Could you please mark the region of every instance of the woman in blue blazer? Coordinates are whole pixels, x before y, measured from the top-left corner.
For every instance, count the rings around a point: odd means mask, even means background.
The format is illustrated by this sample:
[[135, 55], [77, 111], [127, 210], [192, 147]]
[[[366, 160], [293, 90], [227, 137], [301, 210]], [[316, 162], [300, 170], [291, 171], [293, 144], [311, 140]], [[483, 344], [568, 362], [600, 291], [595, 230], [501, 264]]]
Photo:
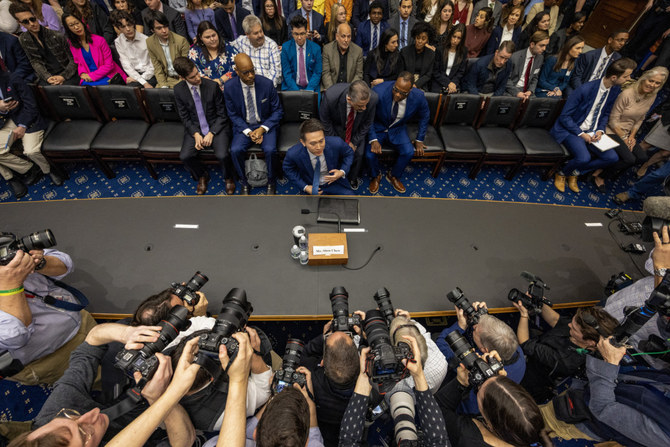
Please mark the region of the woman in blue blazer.
[[579, 56], [584, 48], [585, 42], [581, 36], [577, 35], [570, 38], [559, 52], [558, 56], [551, 56], [545, 60], [542, 70], [538, 79], [535, 95], [538, 97], [562, 97], [565, 90], [569, 84], [570, 76], [574, 68], [575, 61]]
[[[484, 53], [484, 55], [493, 54], [499, 47], [502, 41], [503, 31], [507, 35], [511, 34], [511, 39], [517, 46], [521, 32], [521, 28], [523, 13], [523, 6], [515, 6], [513, 7], [504, 9], [500, 24], [495, 27], [487, 43]], [[503, 40], [510, 40], [507, 38]]]

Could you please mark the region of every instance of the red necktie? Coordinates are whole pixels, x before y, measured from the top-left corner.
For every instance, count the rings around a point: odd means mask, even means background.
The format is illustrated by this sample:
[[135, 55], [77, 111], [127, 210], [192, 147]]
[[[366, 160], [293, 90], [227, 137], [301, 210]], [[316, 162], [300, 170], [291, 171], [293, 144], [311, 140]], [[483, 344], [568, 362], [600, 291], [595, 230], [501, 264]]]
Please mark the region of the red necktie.
[[350, 143], [352, 134], [355, 115], [355, 111], [353, 107], [351, 107], [347, 119], [346, 128], [345, 139], [346, 143]]
[[2, 57], [0, 57], [0, 70], [4, 71], [8, 71], [8, 70], [4, 61]]
[[526, 69], [524, 77], [524, 85], [523, 92], [527, 91], [528, 87], [531, 70], [533, 64], [534, 56], [531, 56], [530, 60]]
[[283, 12], [281, 4], [281, 0], [277, 0], [277, 12], [281, 18], [282, 16], [283, 18]]

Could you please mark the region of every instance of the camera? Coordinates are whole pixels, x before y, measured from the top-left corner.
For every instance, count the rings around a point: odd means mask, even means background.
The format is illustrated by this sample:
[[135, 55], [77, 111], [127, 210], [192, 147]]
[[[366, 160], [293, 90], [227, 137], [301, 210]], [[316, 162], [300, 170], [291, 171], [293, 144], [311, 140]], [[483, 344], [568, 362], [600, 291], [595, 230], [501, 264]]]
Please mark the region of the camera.
[[508, 295], [509, 300], [515, 303], [521, 301], [522, 305], [526, 308], [531, 316], [541, 313], [543, 303], [551, 307], [552, 303], [544, 297], [545, 290], [549, 290], [549, 288], [540, 277], [536, 276], [531, 273], [523, 271], [520, 276], [529, 282], [527, 294], [515, 288], [511, 290]]
[[115, 361], [115, 366], [121, 369], [132, 379], [135, 371], [142, 373], [142, 381], [136, 386], [142, 388], [146, 382], [152, 378], [159, 364], [158, 358], [154, 354], [160, 352], [174, 340], [178, 333], [189, 328], [191, 324], [188, 318], [189, 310], [182, 306], [178, 305], [172, 308], [169, 313], [166, 320], [162, 320], [157, 326], [161, 327], [158, 340], [154, 342], [144, 343], [143, 349], [137, 350], [122, 349], [116, 356]]
[[666, 341], [661, 337], [655, 334], [650, 334], [647, 340], [643, 340], [638, 343], [638, 351], [642, 353], [662, 353], [654, 355], [654, 357], [666, 363], [670, 363], [670, 347]]
[[402, 361], [404, 359], [410, 360], [414, 358], [412, 350], [409, 344], [401, 341], [396, 347], [392, 344], [387, 323], [383, 313], [375, 309], [367, 312], [364, 324], [364, 329], [368, 343], [370, 347], [370, 351], [366, 360], [366, 371], [371, 378], [373, 383], [377, 383], [382, 394], [390, 390], [395, 383], [401, 380], [407, 375], [407, 371]]
[[383, 288], [378, 289], [374, 296], [374, 299], [380, 311], [384, 316], [389, 326], [394, 318], [394, 308], [390, 299], [390, 292], [386, 288], [382, 287]]
[[252, 305], [248, 302], [245, 290], [238, 288], [231, 289], [223, 300], [222, 307], [214, 325], [210, 332], [205, 334], [200, 335], [198, 343], [199, 351], [218, 361], [219, 349], [220, 345], [225, 345], [231, 363], [238, 352], [238, 342], [231, 336], [236, 332], [241, 331], [245, 326], [253, 310]]
[[186, 284], [171, 283], [172, 293], [191, 306], [197, 305], [200, 299], [197, 293], [208, 281], [208, 277], [204, 275], [198, 270]]
[[275, 373], [273, 387], [277, 393], [282, 391], [285, 387], [290, 386], [294, 383], [298, 383], [301, 387], [306, 385], [306, 379], [305, 374], [296, 371], [299, 365], [304, 349], [304, 342], [299, 339], [290, 339], [287, 341], [285, 353], [282, 360], [282, 368]]
[[624, 272], [620, 272], [620, 273], [616, 275], [612, 275], [605, 287], [604, 293], [606, 297], [611, 295], [624, 288], [632, 284], [633, 282], [632, 278]]
[[488, 362], [477, 355], [475, 350], [465, 337], [463, 337], [458, 331], [453, 331], [446, 336], [446, 340], [449, 346], [460, 363], [462, 363], [469, 372], [469, 384], [477, 388], [480, 387], [486, 380], [498, 374], [499, 371], [503, 369], [503, 365], [493, 357], [489, 357]]
[[478, 323], [480, 317], [489, 313], [485, 307], [481, 307], [477, 310], [475, 310], [460, 288], [457, 287], [447, 294], [447, 299], [455, 305], [455, 306], [463, 311], [469, 325], [473, 325]]
[[7, 265], [15, 256], [17, 251], [21, 250], [27, 253], [31, 250], [41, 250], [52, 247], [56, 245], [56, 241], [54, 236], [50, 229], [46, 229], [32, 233], [24, 237], [18, 238], [12, 233], [0, 233], [0, 265]]
[[355, 315], [349, 316], [348, 301], [348, 293], [345, 288], [341, 286], [338, 286], [333, 288], [329, 296], [331, 301], [331, 305], [333, 314], [333, 319], [331, 328], [332, 332], [341, 331], [351, 333], [353, 333], [355, 325], [360, 327], [361, 323], [360, 315]]

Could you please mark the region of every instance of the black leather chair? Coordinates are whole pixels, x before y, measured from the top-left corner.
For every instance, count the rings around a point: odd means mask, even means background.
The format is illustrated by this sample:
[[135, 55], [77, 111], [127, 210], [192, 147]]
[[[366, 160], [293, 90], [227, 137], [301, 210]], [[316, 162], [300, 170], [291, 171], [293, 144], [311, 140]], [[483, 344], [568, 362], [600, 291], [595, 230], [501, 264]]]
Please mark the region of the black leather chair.
[[475, 179], [476, 173], [480, 170], [484, 155], [484, 146], [474, 127], [480, 114], [483, 98], [478, 95], [464, 94], [454, 94], [446, 97], [441, 118], [439, 129], [444, 145], [445, 152], [437, 171], [445, 161], [474, 163], [474, 167], [470, 170], [469, 177]]
[[523, 146], [526, 153], [523, 165], [542, 166], [550, 167], [542, 176], [542, 180], [548, 180], [570, 156], [569, 152], [561, 145], [556, 142], [549, 132], [565, 104], [565, 100], [552, 98], [531, 98], [526, 102], [526, 106], [514, 133]]
[[[93, 97], [97, 100], [104, 117], [107, 122], [91, 144], [91, 149], [105, 165], [107, 160], [131, 160], [140, 161], [139, 147], [149, 127], [149, 120], [144, 106], [139, 88], [122, 85], [97, 86], [93, 90]], [[113, 178], [115, 175], [109, 166], [106, 170], [108, 178]]]
[[493, 96], [486, 99], [485, 107], [480, 118], [477, 132], [484, 146], [484, 159], [482, 164], [511, 165], [513, 166], [504, 177], [510, 181], [518, 171], [525, 156], [524, 148], [511, 130], [515, 124], [520, 111], [522, 102], [521, 98], [506, 96]]
[[298, 91], [282, 91], [278, 92], [283, 109], [283, 116], [280, 125], [277, 146], [279, 154], [283, 156], [290, 148], [299, 142], [300, 136], [299, 128], [303, 121], [312, 118], [319, 119], [318, 102], [318, 93], [310, 91], [300, 90]]

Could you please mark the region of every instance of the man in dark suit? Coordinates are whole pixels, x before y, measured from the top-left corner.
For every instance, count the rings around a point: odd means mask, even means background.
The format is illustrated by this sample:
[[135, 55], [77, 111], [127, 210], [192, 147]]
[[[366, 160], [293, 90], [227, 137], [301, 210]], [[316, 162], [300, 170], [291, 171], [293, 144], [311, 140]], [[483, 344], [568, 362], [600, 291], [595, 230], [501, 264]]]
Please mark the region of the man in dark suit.
[[556, 174], [554, 183], [556, 188], [561, 192], [565, 192], [566, 174], [569, 188], [578, 194], [577, 175], [588, 173], [615, 163], [619, 158], [613, 149], [602, 151], [592, 144], [597, 143], [605, 132], [612, 107], [620, 91], [620, 86], [630, 79], [631, 74], [637, 65], [632, 59], [624, 58], [616, 61], [608, 67], [603, 78], [588, 82], [573, 92], [568, 99], [559, 117], [551, 130], [551, 134], [559, 144], [563, 144], [574, 157], [566, 163], [562, 171]]
[[337, 28], [334, 41], [323, 46], [322, 53], [322, 66], [321, 91], [326, 90], [337, 83], [349, 83], [363, 79], [363, 53], [361, 48], [351, 41], [352, 32], [351, 27], [348, 23], [341, 23]]
[[250, 187], [246, 179], [244, 162], [247, 149], [253, 144], [259, 144], [264, 153], [268, 171], [268, 178], [267, 195], [274, 195], [276, 191], [276, 170], [277, 156], [276, 145], [279, 123], [283, 115], [283, 110], [276, 90], [272, 81], [262, 76], [255, 76], [254, 66], [249, 56], [243, 53], [238, 53], [235, 57], [235, 70], [238, 76], [227, 82], [224, 92], [224, 96], [227, 112], [233, 124], [233, 136], [231, 146], [234, 166], [242, 186], [242, 195], [249, 195]]
[[[392, 170], [385, 176], [397, 192], [404, 193], [406, 190], [400, 179], [405, 168], [414, 154], [423, 155], [424, 147], [423, 141], [425, 137], [430, 116], [429, 106], [423, 92], [418, 89], [412, 87], [414, 79], [413, 74], [405, 71], [400, 73], [396, 81], [389, 81], [376, 85], [373, 89], [379, 98], [375, 113], [375, 120], [369, 131], [369, 143], [366, 148], [366, 158], [371, 171], [372, 177], [369, 188], [371, 193], [375, 194], [378, 190], [381, 176], [377, 155], [381, 154], [382, 145], [388, 144], [398, 152], [398, 158]], [[419, 128], [413, 143], [407, 131], [407, 122], [415, 116], [419, 118]]]
[[324, 17], [318, 12], [313, 10], [314, 0], [301, 0], [301, 8], [296, 10], [292, 13], [290, 15], [287, 21], [289, 28], [289, 34], [291, 31], [291, 22], [292, 18], [298, 15], [302, 15], [307, 21], [308, 38], [316, 43], [321, 44], [322, 37], [325, 33], [324, 22]]
[[[31, 90], [20, 76], [6, 71], [0, 71], [0, 174], [10, 185], [16, 197], [20, 198], [27, 194], [26, 184], [31, 185], [38, 181], [45, 174], [49, 174], [54, 185], [58, 186], [62, 184], [62, 179], [55, 173], [51, 171], [49, 163], [40, 151], [47, 123], [39, 112], [35, 99]], [[31, 161], [18, 157], [10, 152], [11, 142], [22, 138], [23, 152]], [[22, 175], [22, 179], [16, 178], [15, 173]]]
[[0, 54], [5, 66], [8, 71], [17, 75], [27, 82], [35, 81], [35, 73], [31, 66], [28, 58], [21, 46], [17, 37], [11, 34], [0, 32]]
[[354, 2], [351, 22], [354, 28], [358, 31], [359, 26], [368, 19], [371, 14], [371, 6], [375, 1], [379, 2], [382, 8], [382, 16], [379, 20], [383, 19], [386, 23], [389, 19], [390, 15], [388, 0], [360, 0]]
[[528, 48], [514, 52], [508, 63], [511, 67], [511, 72], [507, 82], [505, 95], [519, 97], [525, 100], [534, 95], [540, 71], [544, 62], [543, 55], [549, 43], [549, 35], [544, 31], [536, 31], [530, 38], [530, 43]]
[[363, 21], [357, 29], [355, 43], [362, 48], [364, 57], [366, 57], [370, 51], [374, 50], [378, 46], [382, 33], [390, 26], [386, 20], [382, 20], [383, 16], [383, 10], [380, 0], [374, 0], [370, 5], [370, 18]]
[[246, 9], [236, 6], [235, 0], [221, 0], [222, 7], [215, 10], [215, 18], [216, 26], [223, 38], [227, 41], [233, 41], [239, 36], [245, 34], [242, 25], [243, 19], [250, 14]]
[[149, 12], [152, 11], [160, 11], [167, 17], [169, 24], [169, 29], [173, 32], [178, 34], [184, 37], [188, 40], [189, 39], [185, 23], [180, 13], [166, 4], [161, 2], [161, 0], [145, 0], [147, 7], [140, 12], [144, 23], [144, 33], [150, 36], [153, 34], [153, 20], [150, 19]]
[[319, 45], [307, 39], [307, 23], [305, 18], [299, 15], [295, 15], [291, 20], [292, 39], [282, 45], [281, 56], [281, 63], [283, 74], [282, 79], [282, 90], [287, 91], [307, 90], [316, 92], [320, 91], [319, 87], [321, 82], [322, 66], [322, 62], [321, 49]]
[[411, 35], [412, 30], [417, 21], [412, 12], [413, 11], [412, 0], [401, 0], [399, 7], [398, 13], [391, 16], [388, 22], [390, 27], [398, 31], [399, 35], [398, 40], [399, 45], [398, 49], [401, 50], [406, 46], [410, 46], [414, 44], [414, 39]]
[[497, 51], [493, 54], [481, 57], [470, 67], [463, 80], [463, 88], [464, 92], [486, 96], [503, 96], [513, 67], [508, 62], [514, 51], [514, 43], [511, 41], [503, 41]]
[[570, 78], [570, 91], [575, 90], [585, 83], [602, 78], [610, 64], [621, 58], [619, 52], [627, 42], [629, 35], [626, 30], [617, 30], [610, 34], [606, 44], [603, 48], [595, 49], [580, 55], [575, 63], [574, 70]]
[[348, 175], [349, 182], [353, 189], [357, 189], [359, 185], [358, 176], [362, 166], [363, 158], [368, 132], [374, 120], [378, 98], [376, 93], [370, 90], [369, 86], [362, 80], [358, 80], [350, 84], [340, 83], [334, 85], [324, 92], [321, 100], [320, 111], [320, 118], [327, 136], [344, 136], [344, 140], [350, 147], [354, 154], [353, 163]]
[[175, 101], [178, 113], [185, 129], [180, 155], [180, 159], [194, 178], [198, 179], [196, 194], [201, 195], [205, 194], [210, 176], [205, 167], [198, 157], [199, 151], [211, 147], [222, 166], [223, 175], [226, 182], [226, 193], [230, 195], [234, 194], [235, 186], [229, 150], [229, 122], [223, 100], [223, 95], [219, 87], [215, 82], [201, 77], [194, 63], [188, 58], [181, 56], [174, 59], [174, 68], [182, 80], [174, 88]]
[[318, 119], [310, 119], [302, 123], [300, 130], [300, 142], [289, 149], [284, 159], [283, 168], [287, 178], [304, 193], [314, 195], [349, 195], [354, 193], [345, 178], [353, 159], [353, 153], [345, 142], [337, 136], [325, 136], [324, 126]]

